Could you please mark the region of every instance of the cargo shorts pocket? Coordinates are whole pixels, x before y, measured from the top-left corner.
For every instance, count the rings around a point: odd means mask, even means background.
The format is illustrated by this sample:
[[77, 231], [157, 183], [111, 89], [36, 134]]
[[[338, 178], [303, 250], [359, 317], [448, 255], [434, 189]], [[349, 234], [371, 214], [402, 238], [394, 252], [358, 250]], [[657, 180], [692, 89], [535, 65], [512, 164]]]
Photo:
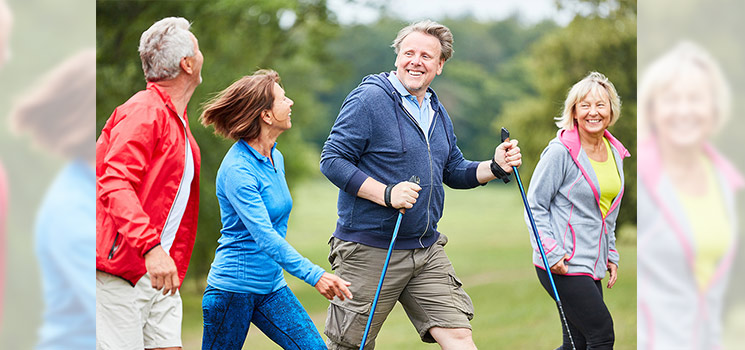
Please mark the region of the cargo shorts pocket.
[[[350, 299], [343, 301], [334, 298], [329, 306], [324, 333], [333, 343], [347, 347], [359, 348], [371, 307], [371, 302], [367, 302]], [[373, 330], [368, 339], [368, 344], [370, 343], [369, 339], [372, 338]]]
[[343, 261], [353, 254], [353, 253], [359, 249], [360, 244], [355, 242], [344, 241], [332, 236], [328, 242], [330, 249], [328, 257], [329, 262], [332, 270], [335, 271], [341, 267]]
[[451, 286], [451, 293], [453, 301], [453, 305], [460, 311], [464, 313], [467, 317], [469, 321], [473, 319], [474, 313], [474, 309], [472, 301], [468, 295], [462, 287], [462, 283], [460, 279], [453, 273], [449, 273], [450, 282]]

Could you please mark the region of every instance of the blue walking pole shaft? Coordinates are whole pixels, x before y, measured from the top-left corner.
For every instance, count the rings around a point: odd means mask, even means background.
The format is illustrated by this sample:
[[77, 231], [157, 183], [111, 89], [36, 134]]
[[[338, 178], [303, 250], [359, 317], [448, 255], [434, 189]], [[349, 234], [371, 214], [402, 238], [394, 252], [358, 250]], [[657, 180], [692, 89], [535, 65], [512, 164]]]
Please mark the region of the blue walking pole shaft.
[[[401, 221], [404, 213], [403, 211], [399, 211], [396, 224], [393, 233], [379, 281], [373, 301], [368, 319], [365, 328], [359, 350], [363, 350], [366, 342], [373, 319], [375, 310], [378, 302], [387, 270], [398, 233]], [[409, 182], [413, 182], [419, 184], [420, 180], [415, 174], [409, 180]]]
[[[562, 305], [550, 268], [537, 227], [528, 202], [525, 190], [520, 177], [518, 168], [513, 166], [512, 168], [515, 175], [524, 205], [527, 214], [530, 222], [532, 231], [540, 252], [545, 269], [551, 285], [554, 297], [558, 307], [563, 324], [567, 331], [568, 336], [572, 345], [572, 349], [576, 349]], [[503, 142], [509, 138], [509, 131], [503, 127], [501, 130], [501, 138]]]
[[557, 290], [550, 271], [550, 268], [547, 257], [544, 250], [541, 239], [538, 232], [526, 195], [517, 167], [512, 167], [514, 173], [519, 187], [524, 205], [530, 222], [534, 237], [536, 240], [540, 252], [542, 257], [542, 261], [547, 272], [549, 279], [551, 285], [553, 290], [553, 294], [557, 303], [561, 306], [561, 302]]

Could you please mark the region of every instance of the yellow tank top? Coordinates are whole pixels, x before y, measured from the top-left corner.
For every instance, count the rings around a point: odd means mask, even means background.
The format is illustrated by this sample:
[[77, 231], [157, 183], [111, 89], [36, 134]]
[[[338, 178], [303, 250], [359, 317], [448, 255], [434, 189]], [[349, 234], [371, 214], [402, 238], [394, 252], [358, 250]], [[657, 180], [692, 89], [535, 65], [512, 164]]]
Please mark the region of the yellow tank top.
[[621, 181], [616, 164], [615, 159], [608, 140], [605, 137], [603, 138], [608, 156], [606, 162], [596, 162], [590, 158], [591, 165], [597, 177], [600, 189], [600, 208], [603, 216], [605, 217], [612, 203], [613, 199], [617, 196], [621, 189]]
[[700, 287], [704, 288], [713, 276], [720, 261], [726, 253], [732, 242], [731, 222], [711, 162], [707, 159], [702, 160], [705, 176], [703, 180], [706, 185], [706, 193], [701, 195], [692, 195], [676, 190], [679, 199], [692, 232], [695, 257], [694, 271], [696, 279]]

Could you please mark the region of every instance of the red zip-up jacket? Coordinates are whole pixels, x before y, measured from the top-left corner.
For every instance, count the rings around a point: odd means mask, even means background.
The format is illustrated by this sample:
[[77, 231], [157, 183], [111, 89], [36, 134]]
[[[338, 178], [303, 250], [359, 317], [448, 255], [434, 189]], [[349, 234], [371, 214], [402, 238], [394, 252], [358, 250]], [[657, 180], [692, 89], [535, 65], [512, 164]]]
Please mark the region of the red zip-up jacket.
[[182, 283], [187, 270], [195, 241], [198, 217], [200, 152], [188, 126], [181, 121], [169, 96], [157, 83], [148, 83], [146, 90], [140, 91], [123, 104], [115, 109], [103, 129], [96, 145], [97, 204], [96, 209], [96, 269], [120, 277], [134, 285], [146, 272], [144, 255], [160, 243], [161, 234], [178, 191], [185, 167], [185, 143], [184, 130], [186, 130], [194, 159], [194, 176], [187, 205], [170, 251]]

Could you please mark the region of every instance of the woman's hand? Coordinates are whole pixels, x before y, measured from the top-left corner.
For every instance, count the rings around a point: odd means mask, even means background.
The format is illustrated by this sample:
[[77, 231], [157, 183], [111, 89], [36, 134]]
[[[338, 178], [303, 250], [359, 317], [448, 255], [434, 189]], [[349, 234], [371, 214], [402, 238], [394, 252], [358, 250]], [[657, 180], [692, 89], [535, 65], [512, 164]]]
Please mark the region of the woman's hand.
[[335, 275], [325, 272], [324, 273], [314, 287], [319, 291], [319, 293], [330, 300], [336, 296], [345, 301], [345, 296], [350, 299], [354, 297], [347, 287], [351, 285], [351, 283], [346, 281]]
[[558, 262], [551, 267], [551, 272], [555, 274], [561, 275], [565, 275], [568, 271], [568, 267], [565, 261], [565, 260], [569, 259], [569, 255], [565, 254]]
[[609, 279], [607, 285], [608, 289], [612, 288], [615, 283], [617, 279], [617, 270], [618, 266], [614, 263], [610, 262], [608, 262], [607, 266], [609, 273]]

